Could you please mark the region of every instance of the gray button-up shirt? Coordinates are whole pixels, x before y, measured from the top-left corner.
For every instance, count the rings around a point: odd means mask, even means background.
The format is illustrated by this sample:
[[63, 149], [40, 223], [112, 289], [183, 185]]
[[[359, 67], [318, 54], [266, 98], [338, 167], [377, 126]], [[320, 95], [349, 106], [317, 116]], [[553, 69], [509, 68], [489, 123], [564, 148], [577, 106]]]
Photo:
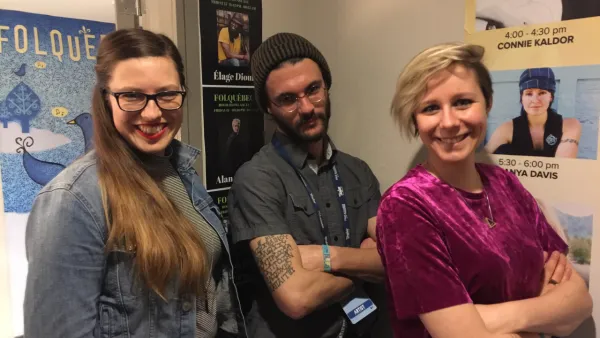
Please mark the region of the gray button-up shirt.
[[[324, 244], [324, 238], [315, 208], [302, 182], [291, 165], [280, 156], [272, 144], [268, 144], [237, 171], [228, 199], [232, 234], [234, 243], [242, 243], [258, 237], [281, 234], [290, 234], [298, 245], [315, 244]], [[273, 136], [278, 138], [289, 155], [291, 162], [302, 174], [310, 186], [329, 232], [329, 244], [335, 246], [345, 246], [342, 214], [332, 177], [333, 173], [332, 167], [335, 163], [341, 177], [346, 195], [350, 225], [350, 246], [358, 248], [367, 234], [368, 219], [376, 216], [380, 196], [379, 183], [367, 164], [361, 160], [335, 149], [332, 143], [328, 158], [315, 172], [307, 152], [293, 143], [280, 132]], [[249, 336], [262, 338], [277, 337], [337, 337], [345, 317], [340, 305], [336, 304], [324, 309], [316, 311], [300, 320], [292, 320], [278, 309], [257, 267], [253, 265], [250, 273], [256, 283], [249, 291], [254, 293], [250, 312], [248, 316]], [[240, 248], [243, 255], [251, 255], [247, 244], [241, 244]]]

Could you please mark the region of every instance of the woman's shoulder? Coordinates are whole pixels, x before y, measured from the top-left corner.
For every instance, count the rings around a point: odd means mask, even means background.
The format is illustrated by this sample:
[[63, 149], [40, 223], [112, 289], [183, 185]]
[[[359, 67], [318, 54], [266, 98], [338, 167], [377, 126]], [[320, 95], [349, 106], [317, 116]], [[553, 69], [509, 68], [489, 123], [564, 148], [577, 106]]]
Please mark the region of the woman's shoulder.
[[[75, 227], [87, 227], [96, 229], [100, 235], [105, 233], [104, 211], [96, 166], [96, 156], [94, 150], [71, 163], [44, 187], [37, 195], [29, 217], [28, 224], [35, 228], [34, 224], [49, 224], [45, 227], [50, 227], [55, 231], [70, 231]], [[70, 224], [72, 220], [76, 220], [75, 224]]]
[[386, 190], [382, 196], [382, 204], [397, 201], [410, 201], [418, 203], [422, 202], [425, 195], [435, 195], [440, 188], [438, 184], [436, 184], [435, 179], [422, 165], [418, 165], [411, 169], [399, 180]]
[[476, 165], [478, 173], [483, 176], [487, 179], [512, 179], [515, 175], [509, 171], [498, 165], [493, 163], [485, 163], [477, 162]]
[[40, 192], [41, 193], [51, 191], [57, 189], [62, 189], [73, 190], [83, 186], [91, 185], [92, 186], [98, 186], [98, 178], [96, 166], [96, 156], [95, 151], [92, 151], [77, 159], [70, 164], [48, 183]]
[[502, 123], [498, 126], [497, 131], [504, 133], [508, 136], [512, 136], [513, 131], [514, 127], [514, 119], [512, 119]]
[[[45, 195], [59, 197], [65, 194], [73, 196], [73, 199], [86, 206], [89, 211], [99, 215], [103, 214], [103, 206], [97, 170], [95, 151], [92, 151], [77, 159], [70, 164], [39, 191], [38, 196]], [[70, 206], [62, 205], [56, 205], [55, 209], [66, 208], [70, 208]]]
[[495, 189], [507, 189], [511, 190], [518, 189], [522, 189], [523, 186], [518, 178], [514, 173], [495, 164], [477, 163], [477, 168], [479, 173], [485, 181], [487, 181], [490, 186], [494, 186]]
[[581, 130], [581, 122], [576, 118], [564, 118], [563, 121], [563, 129], [565, 132], [569, 130]]

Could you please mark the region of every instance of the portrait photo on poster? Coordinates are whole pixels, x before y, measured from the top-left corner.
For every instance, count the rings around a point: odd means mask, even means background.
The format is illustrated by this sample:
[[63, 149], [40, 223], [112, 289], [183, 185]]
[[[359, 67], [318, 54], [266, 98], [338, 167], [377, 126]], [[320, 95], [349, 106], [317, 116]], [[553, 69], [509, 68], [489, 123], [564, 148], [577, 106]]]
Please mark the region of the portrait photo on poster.
[[579, 204], [569, 203], [551, 203], [541, 198], [536, 198], [538, 205], [549, 223], [557, 234], [568, 244], [569, 248], [568, 257], [572, 263], [576, 271], [579, 273], [589, 286], [591, 261], [591, 256], [593, 232], [593, 226], [594, 216], [592, 207]]
[[514, 27], [541, 24], [545, 24], [569, 20], [586, 18], [600, 16], [600, 1], [596, 0], [485, 0], [476, 0], [475, 21], [476, 31], [481, 31]]
[[255, 101], [253, 88], [228, 87], [203, 87], [204, 125], [207, 187], [208, 191], [227, 188], [231, 185], [236, 172], [242, 164], [249, 160], [264, 144], [263, 130], [264, 126], [263, 115], [259, 112]]
[[218, 61], [220, 66], [231, 67], [246, 67], [249, 65], [250, 53], [249, 16], [243, 13], [221, 10], [216, 10], [217, 20], [218, 42], [217, 48], [218, 52]]
[[200, 1], [200, 29], [201, 47], [202, 85], [250, 86], [254, 83], [251, 74], [249, 61], [252, 54], [262, 41], [262, 5], [261, 0], [244, 0], [243, 2], [235, 0], [222, 0], [218, 1]]
[[245, 130], [241, 133], [242, 124], [240, 118], [236, 117], [236, 115], [232, 115], [231, 122], [231, 129], [228, 129], [227, 120], [231, 117], [225, 117], [226, 120], [218, 126], [224, 130], [219, 131], [220, 140], [219, 144], [223, 144], [223, 148], [220, 153], [221, 172], [225, 175], [233, 177], [238, 168], [249, 159], [252, 155], [249, 148], [250, 143], [248, 139], [250, 135]]
[[487, 132], [482, 148], [489, 154], [585, 159], [592, 160], [597, 159], [598, 130], [598, 121], [600, 114], [600, 65], [589, 66], [538, 68], [492, 72], [494, 95], [493, 106], [489, 114]]

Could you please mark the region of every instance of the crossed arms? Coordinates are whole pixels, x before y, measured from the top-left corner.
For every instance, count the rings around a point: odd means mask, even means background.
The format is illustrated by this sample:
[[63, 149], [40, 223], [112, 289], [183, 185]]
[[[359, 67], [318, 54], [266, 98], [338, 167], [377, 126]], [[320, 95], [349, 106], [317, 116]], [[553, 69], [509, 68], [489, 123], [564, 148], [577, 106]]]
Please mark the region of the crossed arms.
[[384, 270], [375, 245], [375, 216], [368, 220], [367, 231], [369, 237], [363, 240], [362, 248], [350, 248], [330, 246], [332, 271], [324, 273], [324, 261], [321, 245], [297, 245], [288, 228], [285, 217], [285, 203], [287, 196], [283, 187], [263, 168], [254, 168], [242, 167], [236, 175], [229, 199], [234, 238], [239, 236], [249, 240], [250, 249], [275, 302], [281, 311], [293, 319], [300, 319], [318, 309], [323, 308], [340, 301], [348, 296], [355, 287], [355, 282], [365, 281], [381, 281], [384, 274]]
[[[274, 299], [280, 310], [293, 319], [299, 319], [316, 310], [340, 301], [351, 293], [354, 288], [352, 277], [363, 279], [369, 281], [381, 281], [383, 274], [383, 269], [377, 250], [374, 246], [375, 242], [370, 237], [362, 242], [370, 247], [360, 248], [330, 247], [331, 253], [332, 273], [324, 272], [323, 256], [321, 246], [315, 245], [297, 245], [291, 235], [286, 234], [259, 237], [250, 241], [250, 247], [264, 279], [271, 291]], [[374, 227], [375, 217], [368, 221]]]

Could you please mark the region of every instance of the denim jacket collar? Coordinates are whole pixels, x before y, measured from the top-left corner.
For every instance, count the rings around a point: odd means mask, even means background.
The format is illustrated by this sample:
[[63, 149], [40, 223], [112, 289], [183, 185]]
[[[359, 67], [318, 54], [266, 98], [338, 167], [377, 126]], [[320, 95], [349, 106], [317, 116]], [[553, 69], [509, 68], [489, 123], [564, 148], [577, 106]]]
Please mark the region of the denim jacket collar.
[[178, 171], [185, 171], [189, 170], [197, 159], [201, 152], [200, 150], [196, 148], [186, 144], [184, 144], [174, 138], [173, 141], [170, 143], [173, 153], [171, 157], [171, 162]]

